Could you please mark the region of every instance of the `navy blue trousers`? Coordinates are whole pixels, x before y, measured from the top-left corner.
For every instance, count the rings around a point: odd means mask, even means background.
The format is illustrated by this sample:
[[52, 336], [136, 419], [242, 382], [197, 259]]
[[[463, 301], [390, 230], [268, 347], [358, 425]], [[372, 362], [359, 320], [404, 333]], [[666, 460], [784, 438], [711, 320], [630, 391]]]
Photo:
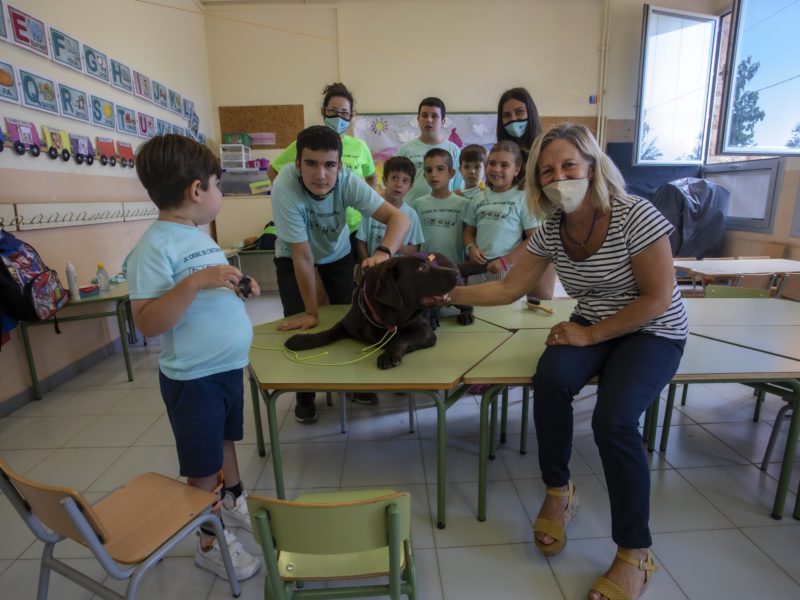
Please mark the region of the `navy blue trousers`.
[[588, 347], [549, 346], [541, 356], [533, 379], [534, 403], [534, 421], [536, 427], [540, 467], [545, 485], [552, 487], [565, 486], [570, 480], [569, 462], [572, 450], [574, 397], [592, 377], [598, 376], [597, 402], [592, 419], [592, 429], [602, 462], [607, 485], [612, 517], [612, 539], [622, 548], [648, 548], [652, 543], [649, 528], [649, 504], [650, 482], [648, 465], [638, 426], [640, 417], [676, 373], [685, 345], [685, 340], [674, 340], [645, 333], [634, 333]]

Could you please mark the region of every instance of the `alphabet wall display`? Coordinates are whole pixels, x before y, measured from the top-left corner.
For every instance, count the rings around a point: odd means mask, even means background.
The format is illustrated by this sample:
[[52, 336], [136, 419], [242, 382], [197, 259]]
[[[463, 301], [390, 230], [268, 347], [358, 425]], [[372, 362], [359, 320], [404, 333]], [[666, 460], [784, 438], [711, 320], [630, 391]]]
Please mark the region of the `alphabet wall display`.
[[165, 109], [168, 107], [167, 87], [154, 80], [152, 80], [152, 96], [151, 101]]
[[20, 95], [14, 66], [4, 62], [0, 62], [0, 100], [17, 104], [20, 102]]
[[110, 58], [110, 65], [111, 85], [115, 88], [131, 94], [133, 93], [133, 86], [130, 68], [120, 62]]
[[50, 57], [49, 47], [46, 35], [46, 30], [44, 22], [35, 18], [20, 10], [8, 5], [7, 7], [9, 18], [11, 35], [14, 42], [20, 46], [47, 58]]
[[133, 73], [133, 87], [134, 95], [152, 102], [152, 84], [150, 78], [134, 70]]
[[80, 48], [80, 44], [78, 40], [51, 26], [49, 29], [50, 33], [50, 41], [52, 49], [52, 57], [54, 61], [59, 63], [79, 72], [83, 72]]
[[138, 136], [145, 138], [153, 138], [156, 134], [156, 125], [154, 117], [143, 113], [138, 113]]
[[116, 120], [117, 132], [133, 135], [138, 135], [138, 130], [136, 112], [132, 109], [116, 104]]
[[93, 124], [102, 127], [114, 130], [116, 129], [114, 107], [114, 103], [109, 100], [91, 94], [91, 116]]
[[23, 106], [58, 115], [59, 113], [58, 103], [56, 97], [56, 85], [54, 81], [50, 79], [36, 75], [19, 68], [22, 102]]
[[168, 122], [161, 119], [157, 119], [157, 131], [158, 135], [165, 135], [171, 133], [171, 124]]
[[90, 122], [89, 106], [89, 102], [87, 93], [83, 91], [65, 84], [59, 83], [58, 88], [59, 107], [63, 116], [80, 121], [86, 122]]
[[110, 82], [108, 57], [105, 54], [85, 44], [83, 46], [83, 52], [86, 68], [86, 72], [88, 75], [106, 83]]
[[169, 110], [178, 114], [179, 115], [183, 115], [182, 98], [181, 94], [171, 89], [169, 91]]
[[187, 121], [191, 121], [194, 110], [194, 101], [189, 100], [184, 97], [182, 107], [183, 105], [183, 116]]
[[8, 33], [6, 27], [5, 20], [3, 16], [5, 13], [2, 0], [0, 0], [0, 39], [8, 40]]

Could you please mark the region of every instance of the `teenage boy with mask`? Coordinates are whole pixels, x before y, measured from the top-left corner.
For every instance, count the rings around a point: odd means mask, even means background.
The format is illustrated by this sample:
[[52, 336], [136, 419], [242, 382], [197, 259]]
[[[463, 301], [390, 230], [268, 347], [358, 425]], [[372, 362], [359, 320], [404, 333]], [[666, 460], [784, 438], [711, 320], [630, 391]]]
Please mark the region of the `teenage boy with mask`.
[[[318, 324], [317, 285], [315, 267], [331, 304], [350, 304], [353, 290], [353, 264], [345, 215], [348, 206], [387, 225], [386, 234], [373, 255], [362, 262], [362, 267], [369, 268], [387, 260], [396, 252], [410, 226], [409, 220], [348, 169], [342, 169], [342, 145], [340, 136], [326, 126], [312, 126], [302, 131], [297, 138], [297, 158], [294, 163], [283, 168], [273, 184], [272, 203], [277, 233], [275, 265], [279, 292], [285, 316], [299, 315], [277, 327], [282, 331], [312, 328]], [[294, 416], [300, 423], [313, 423], [317, 418], [313, 393], [298, 393]]]

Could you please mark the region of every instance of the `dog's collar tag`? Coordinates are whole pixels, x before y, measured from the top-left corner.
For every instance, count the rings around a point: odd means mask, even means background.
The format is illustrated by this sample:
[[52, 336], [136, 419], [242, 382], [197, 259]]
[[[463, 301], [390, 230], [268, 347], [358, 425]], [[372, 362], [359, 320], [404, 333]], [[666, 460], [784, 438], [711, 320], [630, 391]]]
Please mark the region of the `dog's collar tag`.
[[434, 254], [428, 254], [427, 259], [433, 266], [437, 266], [436, 257]]

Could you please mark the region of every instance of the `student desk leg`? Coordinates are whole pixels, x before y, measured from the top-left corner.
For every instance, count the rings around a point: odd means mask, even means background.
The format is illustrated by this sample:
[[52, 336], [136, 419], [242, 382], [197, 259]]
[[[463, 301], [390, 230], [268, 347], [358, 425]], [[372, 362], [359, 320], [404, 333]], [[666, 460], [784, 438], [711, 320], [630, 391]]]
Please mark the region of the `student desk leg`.
[[[126, 311], [127, 299], [118, 300], [115, 310], [71, 316], [62, 316], [57, 318], [59, 323], [78, 321], [116, 316], [118, 325], [123, 355], [127, 373], [128, 381], [133, 381], [133, 374], [129, 355]], [[42, 399], [42, 393], [36, 370], [32, 349], [27, 327], [45, 325], [54, 325], [55, 319], [49, 319], [43, 321], [19, 322], [20, 331], [31, 377], [34, 396], [37, 400]]]

